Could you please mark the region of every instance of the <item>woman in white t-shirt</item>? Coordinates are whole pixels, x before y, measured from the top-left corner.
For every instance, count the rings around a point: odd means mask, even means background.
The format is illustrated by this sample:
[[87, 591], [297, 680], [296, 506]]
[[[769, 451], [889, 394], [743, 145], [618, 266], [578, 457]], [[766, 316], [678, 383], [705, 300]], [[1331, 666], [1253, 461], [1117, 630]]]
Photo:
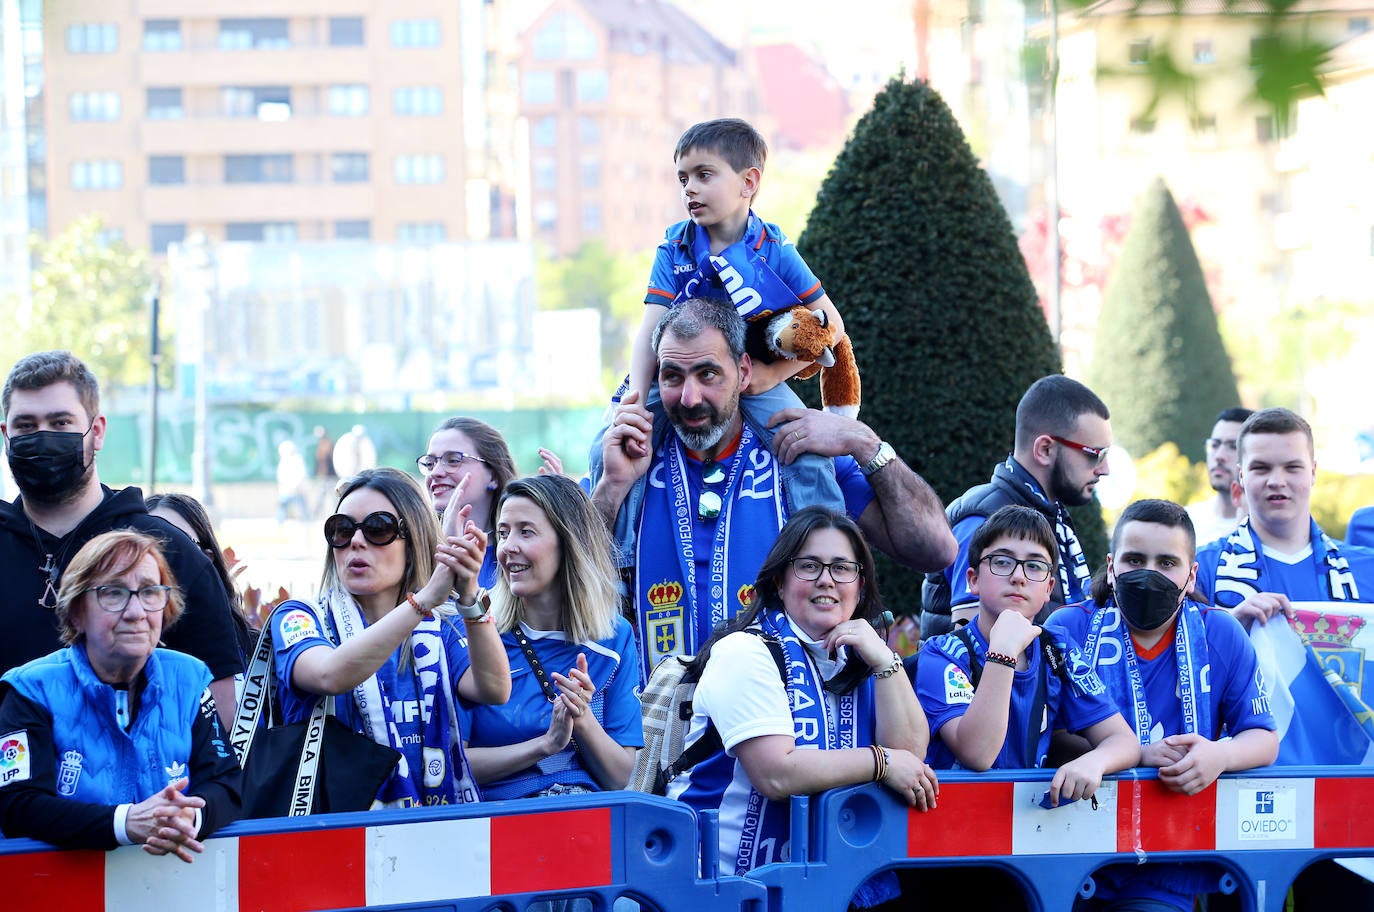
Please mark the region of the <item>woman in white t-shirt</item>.
[[878, 780], [908, 804], [924, 810], [934, 807], [939, 784], [924, 760], [929, 728], [901, 662], [872, 625], [883, 611], [875, 579], [871, 553], [856, 524], [844, 515], [820, 506], [798, 511], [784, 527], [759, 572], [753, 606], [710, 639], [695, 661], [702, 667], [687, 744], [716, 734], [722, 747], [668, 785], [668, 794], [700, 809], [719, 809], [720, 872], [743, 875], [759, 865], [789, 860], [789, 797]]

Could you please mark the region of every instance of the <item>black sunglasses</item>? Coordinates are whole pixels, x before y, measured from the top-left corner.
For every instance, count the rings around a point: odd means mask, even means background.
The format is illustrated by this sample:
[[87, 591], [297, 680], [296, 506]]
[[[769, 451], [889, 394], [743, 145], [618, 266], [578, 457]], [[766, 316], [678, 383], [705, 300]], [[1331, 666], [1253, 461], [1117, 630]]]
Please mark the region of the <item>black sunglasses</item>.
[[356, 531], [361, 530], [366, 541], [376, 546], [383, 546], [391, 543], [398, 538], [408, 538], [408, 532], [404, 520], [398, 518], [391, 512], [379, 511], [369, 514], [359, 522], [344, 514], [335, 514], [326, 520], [323, 527], [324, 535], [331, 547], [338, 549], [347, 547], [351, 542]]

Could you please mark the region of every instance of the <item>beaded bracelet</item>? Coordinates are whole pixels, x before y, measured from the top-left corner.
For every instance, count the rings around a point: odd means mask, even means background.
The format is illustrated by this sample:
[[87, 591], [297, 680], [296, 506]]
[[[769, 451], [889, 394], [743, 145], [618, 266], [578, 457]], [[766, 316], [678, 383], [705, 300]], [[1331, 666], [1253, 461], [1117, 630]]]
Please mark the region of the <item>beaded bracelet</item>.
[[1010, 656], [1001, 653], [989, 651], [986, 655], [987, 661], [1003, 665], [1014, 670], [1017, 666], [1017, 660]]
[[431, 619], [433, 616], [433, 610], [424, 608], [416, 598], [414, 593], [407, 593], [405, 597], [410, 606], [414, 609], [419, 616], [425, 619]]

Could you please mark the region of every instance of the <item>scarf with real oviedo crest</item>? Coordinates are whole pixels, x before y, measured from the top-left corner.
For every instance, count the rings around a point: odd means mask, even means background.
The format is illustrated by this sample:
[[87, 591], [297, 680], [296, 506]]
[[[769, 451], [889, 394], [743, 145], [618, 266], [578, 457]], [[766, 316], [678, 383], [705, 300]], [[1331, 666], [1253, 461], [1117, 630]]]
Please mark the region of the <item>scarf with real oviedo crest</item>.
[[753, 597], [753, 585], [760, 564], [788, 517], [776, 461], [746, 422], [734, 454], [728, 460], [721, 512], [714, 521], [710, 553], [705, 556], [710, 575], [707, 604], [697, 604], [699, 568], [695, 534], [697, 507], [692, 501], [688, 473], [695, 471], [677, 434], [669, 434], [658, 450], [648, 474], [636, 542], [635, 602], [645, 681], [663, 657], [695, 654], [717, 626], [738, 614]]
[[[401, 754], [400, 761], [377, 795], [381, 808], [478, 802], [480, 794], [464, 753], [445, 648], [440, 631], [440, 617], [422, 619], [410, 637], [413, 656], [410, 670], [416, 677], [416, 697], [419, 704], [424, 768], [418, 778], [410, 768], [391, 708], [391, 697], [374, 673], [352, 690], [351, 697], [365, 734], [378, 743], [389, 745]], [[359, 634], [365, 626], [361, 612], [351, 595], [335, 588], [321, 595], [321, 604], [341, 643]], [[398, 668], [398, 675], [407, 670]]]
[[[1246, 517], [1227, 538], [1220, 552], [1213, 587], [1212, 600], [1219, 606], [1233, 608], [1252, 596], [1265, 590], [1266, 560], [1250, 526], [1250, 518]], [[1340, 555], [1338, 544], [1310, 519], [1310, 538], [1314, 559], [1325, 571], [1329, 598], [1334, 601], [1357, 601], [1360, 597], [1356, 580], [1349, 568], [1348, 561]]]
[[[788, 673], [787, 690], [794, 723], [794, 736], [797, 749], [832, 750], [859, 747], [873, 743], [873, 681], [871, 677], [847, 694], [828, 697], [818, 668], [782, 610], [773, 609], [760, 613], [759, 623], [764, 635], [782, 643]], [[781, 853], [771, 847], [787, 846], [790, 832], [790, 800], [771, 801], [752, 787], [746, 801], [735, 869], [736, 875], [745, 875], [759, 865], [787, 857], [786, 848]]]

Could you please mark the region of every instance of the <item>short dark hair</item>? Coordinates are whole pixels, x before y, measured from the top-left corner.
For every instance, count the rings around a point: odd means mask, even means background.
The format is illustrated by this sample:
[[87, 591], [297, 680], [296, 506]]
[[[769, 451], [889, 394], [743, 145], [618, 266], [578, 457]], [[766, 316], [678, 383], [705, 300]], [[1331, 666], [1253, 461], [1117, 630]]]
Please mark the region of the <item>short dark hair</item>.
[[1253, 415], [1254, 411], [1250, 409], [1242, 407], [1231, 407], [1222, 410], [1215, 419], [1213, 423], [1229, 422], [1243, 423]]
[[1280, 434], [1301, 433], [1306, 436], [1309, 448], [1309, 455], [1314, 455], [1314, 437], [1309, 423], [1298, 414], [1286, 408], [1268, 408], [1253, 413], [1243, 424], [1238, 435], [1238, 452], [1237, 457], [1243, 468], [1244, 448], [1247, 437], [1258, 434]]
[[679, 338], [687, 340], [695, 339], [708, 328], [716, 328], [725, 339], [733, 360], [737, 363], [744, 357], [745, 323], [730, 302], [714, 298], [691, 298], [671, 308], [663, 317], [655, 328], [652, 337], [652, 347], [657, 356], [662, 337], [670, 332]]
[[[1163, 499], [1143, 499], [1129, 504], [1115, 523], [1111, 543], [1111, 551], [1114, 555], [1120, 546], [1121, 535], [1127, 524], [1133, 522], [1142, 522], [1183, 529], [1187, 534], [1189, 560], [1196, 559], [1196, 533], [1194, 524], [1186, 509], [1175, 502]], [[1107, 580], [1105, 564], [1093, 578], [1091, 589], [1092, 600], [1099, 605], [1105, 605], [1111, 596], [1111, 588]]]
[[1109, 421], [1111, 415], [1104, 402], [1090, 389], [1081, 383], [1061, 374], [1043, 377], [1032, 384], [1019, 401], [1016, 412], [1015, 448], [1020, 450], [1030, 447], [1035, 438], [1043, 434], [1066, 436], [1073, 433], [1081, 415], [1091, 413]]
[[8, 420], [12, 393], [16, 390], [31, 391], [45, 388], [59, 382], [68, 382], [74, 387], [89, 419], [94, 419], [99, 413], [99, 386], [95, 377], [83, 362], [68, 351], [53, 350], [31, 354], [19, 360], [10, 371], [3, 388], [0, 404]]
[[1011, 537], [1027, 541], [1043, 547], [1047, 553], [1052, 568], [1057, 568], [1059, 560], [1058, 547], [1054, 531], [1049, 522], [1039, 511], [1029, 507], [1018, 505], [1007, 505], [998, 509], [980, 526], [976, 529], [970, 541], [968, 551], [969, 566], [976, 568], [981, 561], [984, 551], [1001, 537]]
[[722, 118], [695, 124], [686, 130], [679, 139], [674, 151], [674, 162], [694, 149], [706, 151], [720, 155], [738, 173], [753, 167], [763, 170], [767, 156], [767, 146], [763, 138], [753, 126], [740, 118]]

